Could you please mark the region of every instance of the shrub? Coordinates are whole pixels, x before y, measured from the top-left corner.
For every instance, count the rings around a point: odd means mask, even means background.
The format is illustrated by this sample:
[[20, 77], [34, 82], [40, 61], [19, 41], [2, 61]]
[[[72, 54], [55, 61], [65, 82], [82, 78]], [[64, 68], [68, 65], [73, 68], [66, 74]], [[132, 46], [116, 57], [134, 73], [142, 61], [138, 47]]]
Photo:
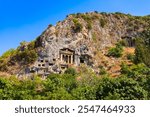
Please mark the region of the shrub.
[[95, 11], [93, 12], [98, 14], [100, 12], [97, 11]]
[[93, 14], [91, 18], [93, 20], [99, 19], [99, 15], [97, 14]]
[[29, 43], [27, 47], [29, 50], [33, 50], [35, 47], [35, 41], [33, 41]]
[[82, 14], [81, 13], [77, 13], [76, 16], [78, 19]]
[[115, 14], [116, 18], [120, 19], [118, 18], [122, 17], [121, 18], [125, 16], [125, 14], [118, 12], [113, 13]]
[[52, 27], [54, 25], [50, 24], [49, 23], [48, 27]]
[[127, 59], [132, 61], [133, 62], [134, 62], [135, 56], [134, 54], [127, 54]]
[[73, 19], [74, 25], [72, 28], [74, 31], [76, 33], [81, 31], [83, 27], [81, 23], [79, 23], [78, 19], [75, 18]]
[[15, 55], [17, 51], [15, 49], [11, 49], [7, 51], [0, 57], [0, 70], [2, 71], [6, 71], [7, 69], [8, 64], [7, 66], [7, 64], [13, 55]]
[[107, 15], [109, 13], [103, 12], [100, 13], [103, 15]]
[[140, 64], [129, 66], [125, 64], [122, 64], [121, 67], [121, 71], [122, 75], [126, 75], [128, 78], [131, 78], [135, 80], [139, 80], [138, 81], [142, 79], [147, 77], [150, 73], [150, 69], [144, 64]]
[[108, 56], [112, 56], [118, 58], [122, 56], [123, 48], [121, 44], [120, 46], [119, 42], [117, 45], [116, 43], [116, 47], [109, 49], [107, 56], [108, 54]]
[[143, 62], [145, 64], [150, 67], [150, 58], [149, 60], [150, 56], [150, 31], [146, 31], [148, 32], [143, 32], [143, 35], [141, 37], [136, 39], [135, 55], [135, 63], [139, 63]]
[[128, 67], [130, 66], [128, 66], [124, 63], [122, 63], [121, 66], [121, 73], [124, 74], [130, 74], [131, 73], [131, 69]]
[[80, 15], [82, 19], [83, 19], [87, 22], [87, 26], [88, 30], [91, 30], [92, 28], [92, 18], [87, 14], [88, 15], [84, 14], [82, 14]]
[[107, 72], [103, 66], [99, 66], [99, 73], [100, 75], [104, 75], [108, 73]]
[[87, 14], [83, 14], [81, 15], [82, 19], [83, 19], [87, 22], [91, 22], [91, 17]]
[[37, 58], [38, 56], [36, 51], [34, 50], [24, 50], [26, 51], [18, 52], [14, 58], [16, 60], [24, 63], [27, 64], [33, 63]]
[[120, 40], [119, 43], [123, 46], [127, 47], [129, 45], [127, 41], [124, 39]]
[[91, 30], [92, 29], [92, 25], [91, 22], [88, 22], [87, 25], [88, 30]]
[[4, 53], [3, 54], [0, 58], [0, 59], [4, 59], [9, 57], [13, 55], [14, 53], [15, 55], [16, 50], [14, 49], [10, 49]]
[[76, 70], [73, 68], [69, 68], [63, 73], [68, 74], [70, 74], [74, 76], [76, 75]]
[[105, 20], [101, 18], [100, 21], [100, 25], [103, 29], [106, 24], [107, 23], [106, 20]]

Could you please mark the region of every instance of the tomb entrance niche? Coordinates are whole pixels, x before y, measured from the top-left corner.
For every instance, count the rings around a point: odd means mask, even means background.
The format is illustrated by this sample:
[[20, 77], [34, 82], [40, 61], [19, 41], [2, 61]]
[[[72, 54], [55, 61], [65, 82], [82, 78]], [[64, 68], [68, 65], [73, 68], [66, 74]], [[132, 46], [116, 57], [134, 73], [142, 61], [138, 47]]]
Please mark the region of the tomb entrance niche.
[[74, 51], [67, 48], [63, 49], [61, 49], [60, 52], [60, 61], [65, 64], [73, 64], [74, 62]]
[[80, 58], [80, 63], [85, 63], [84, 59], [82, 58]]
[[81, 63], [89, 65], [90, 63], [90, 59], [91, 61], [92, 57], [86, 54], [87, 55], [81, 55], [80, 58], [80, 63], [83, 64]]

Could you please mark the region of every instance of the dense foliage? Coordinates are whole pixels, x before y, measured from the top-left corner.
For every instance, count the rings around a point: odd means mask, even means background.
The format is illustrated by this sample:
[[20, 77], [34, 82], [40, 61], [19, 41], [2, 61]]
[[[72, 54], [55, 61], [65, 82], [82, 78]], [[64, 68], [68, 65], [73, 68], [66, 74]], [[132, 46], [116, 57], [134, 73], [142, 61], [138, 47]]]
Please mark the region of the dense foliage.
[[30, 79], [26, 80], [18, 80], [18, 79], [14, 77], [6, 78], [0, 78], [0, 99], [4, 99], [8, 100], [13, 99], [18, 100], [16, 99], [23, 100], [27, 99], [29, 100], [33, 99], [48, 100], [68, 100], [72, 99], [79, 100], [101, 100], [105, 99], [114, 100], [119, 99], [123, 100], [124, 98], [125, 100], [132, 99], [130, 100], [137, 99], [150, 99], [150, 68], [147, 67], [143, 64], [134, 65], [130, 66], [130, 67], [124, 64], [122, 64], [122, 74], [120, 77], [116, 78], [111, 78], [106, 74], [99, 76], [95, 74], [92, 70], [86, 68], [82, 68], [80, 73], [73, 74], [75, 73], [73, 69], [68, 70], [65, 74], [52, 74], [48, 76], [46, 80], [42, 80], [36, 76], [31, 81]]
[[123, 47], [119, 42], [118, 44], [117, 42], [116, 47], [111, 48], [108, 52], [108, 56], [110, 56], [118, 58], [122, 56], [123, 51]]
[[30, 64], [34, 62], [37, 58], [38, 57], [37, 52], [35, 46], [35, 41], [33, 41], [29, 43], [25, 42], [21, 42], [19, 47], [16, 49], [11, 49], [5, 52], [0, 58], [0, 71], [7, 71], [8, 67], [11, 66], [15, 65], [16, 63], [25, 64]]
[[7, 63], [11, 58], [12, 56], [16, 54], [16, 50], [12, 49], [11, 49], [7, 51], [0, 57], [0, 69], [1, 71], [5, 71], [7, 68]]
[[79, 22], [77, 18], [74, 18], [73, 20], [74, 26], [72, 28], [75, 33], [80, 32], [81, 31], [83, 27], [81, 23]]
[[14, 55], [14, 58], [18, 61], [20, 61], [24, 63], [24, 64], [28, 64], [32, 63], [36, 60], [38, 56], [35, 48], [35, 41], [33, 41], [28, 44], [21, 43], [21, 44], [15, 57]]
[[135, 56], [136, 54], [135, 59], [136, 64], [137, 63], [141, 63], [142, 62], [146, 64], [146, 65], [150, 67], [150, 29], [149, 29], [145, 31], [144, 31], [140, 37], [141, 38], [137, 38], [136, 41], [136, 43]]

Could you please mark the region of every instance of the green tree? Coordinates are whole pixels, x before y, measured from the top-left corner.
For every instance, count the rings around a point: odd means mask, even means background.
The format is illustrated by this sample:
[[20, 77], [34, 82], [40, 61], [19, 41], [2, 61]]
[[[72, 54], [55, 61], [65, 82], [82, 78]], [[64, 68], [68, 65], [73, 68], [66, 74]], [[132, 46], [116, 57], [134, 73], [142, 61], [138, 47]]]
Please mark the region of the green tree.
[[139, 38], [136, 39], [135, 55], [135, 63], [139, 63], [142, 62], [146, 64], [146, 65], [150, 67], [150, 58], [149, 60], [150, 56], [150, 29], [148, 29], [143, 32], [142, 33]]
[[76, 75], [76, 70], [73, 68], [69, 68], [63, 73], [68, 74], [70, 74], [74, 76]]
[[125, 65], [127, 64], [122, 64], [121, 67], [121, 71], [122, 75], [125, 75], [129, 78], [131, 78], [138, 81], [138, 80], [145, 79], [150, 73], [150, 68], [149, 68], [144, 64], [140, 64], [129, 66]]
[[[118, 78], [114, 79], [106, 78], [102, 79], [101, 82], [100, 82], [96, 92], [96, 99], [108, 99], [113, 100], [111, 99], [129, 100], [146, 99], [147, 99], [147, 94], [148, 94], [146, 90], [141, 86], [140, 86], [138, 82], [130, 78], [125, 78], [121, 77], [123, 78]], [[113, 96], [114, 94], [114, 98]]]
[[12, 57], [12, 56], [16, 54], [16, 50], [14, 49], [10, 49], [4, 53], [2, 54], [4, 55], [0, 56], [0, 71], [6, 71], [8, 67], [8, 64], [7, 64], [10, 60]]
[[13, 99], [14, 95], [13, 89], [14, 90], [12, 83], [7, 79], [5, 78], [0, 78], [0, 99], [3, 100], [9, 100]]
[[143, 41], [143, 39], [137, 39], [136, 42], [135, 57], [135, 63], [141, 63], [142, 62], [149, 66], [150, 66], [150, 59], [149, 61], [150, 55], [150, 47], [146, 46], [146, 45]]
[[76, 83], [75, 76], [74, 76], [70, 74], [52, 74], [50, 75], [49, 75], [44, 84], [44, 88], [45, 87], [43, 91], [44, 91], [45, 95], [46, 98], [44, 99], [71, 99], [73, 98], [70, 93], [75, 87], [76, 89]]
[[107, 56], [108, 54], [108, 56], [112, 56], [118, 58], [122, 56], [123, 51], [123, 47], [119, 42], [118, 44], [117, 42], [116, 47], [109, 49]]
[[96, 98], [96, 91], [94, 85], [93, 87], [89, 86], [78, 86], [78, 87], [72, 90], [72, 97], [73, 95], [74, 99], [79, 100], [95, 100]]

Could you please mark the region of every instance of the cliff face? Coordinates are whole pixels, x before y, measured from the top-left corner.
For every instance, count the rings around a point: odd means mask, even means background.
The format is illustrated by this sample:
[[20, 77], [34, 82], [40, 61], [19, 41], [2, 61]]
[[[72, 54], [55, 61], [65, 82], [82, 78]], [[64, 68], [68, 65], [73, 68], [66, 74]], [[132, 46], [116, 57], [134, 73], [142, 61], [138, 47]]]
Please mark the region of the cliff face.
[[[90, 13], [86, 14], [82, 14], [72, 15], [68, 16], [66, 20], [60, 22], [55, 26], [49, 27], [41, 36], [41, 38], [44, 44], [44, 48], [48, 51], [46, 53], [52, 56], [52, 54], [55, 58], [55, 53], [56, 53], [62, 48], [70, 48], [75, 49], [80, 53], [81, 48], [85, 47], [87, 48], [89, 53], [93, 55], [94, 51], [101, 50], [107, 47], [109, 47], [113, 45], [118, 41], [122, 39], [124, 39], [128, 41], [132, 41], [132, 38], [136, 37], [141, 32], [145, 29], [148, 24], [148, 23], [135, 18], [134, 20], [134, 17], [120, 14], [105, 14]], [[132, 44], [129, 46], [133, 46]]]
[[103, 59], [109, 59], [104, 56], [107, 52], [107, 48], [116, 45], [114, 44], [121, 40], [126, 40], [129, 46], [134, 46], [134, 38], [137, 37], [143, 31], [147, 28], [149, 23], [149, 19], [144, 17], [137, 17], [123, 14], [119, 13], [111, 14], [101, 13], [97, 13], [93, 12], [93, 13], [78, 14], [74, 14], [70, 15], [62, 22], [58, 22], [56, 26], [49, 26], [35, 41], [35, 48], [38, 56], [36, 60], [31, 63], [33, 64], [28, 65], [24, 65], [19, 62], [19, 64], [14, 63], [14, 66], [18, 66], [13, 73], [11, 68], [7, 69], [8, 74], [10, 72], [13, 74], [19, 73], [18, 75], [26, 74], [30, 75], [31, 72], [43, 75], [46, 75], [52, 72], [60, 73], [64, 71], [68, 66], [74, 66], [78, 67], [83, 63], [89, 65], [94, 71], [100, 65], [102, 64]]

